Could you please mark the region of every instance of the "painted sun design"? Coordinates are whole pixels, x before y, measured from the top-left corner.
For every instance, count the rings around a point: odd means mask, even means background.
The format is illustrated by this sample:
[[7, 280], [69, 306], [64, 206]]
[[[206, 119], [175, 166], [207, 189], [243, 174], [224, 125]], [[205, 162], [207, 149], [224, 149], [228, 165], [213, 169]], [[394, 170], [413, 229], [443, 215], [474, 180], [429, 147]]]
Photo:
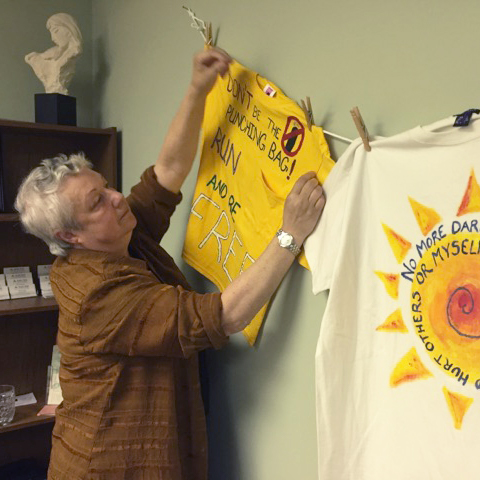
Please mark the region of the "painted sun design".
[[[385, 288], [388, 295], [401, 304], [375, 329], [380, 334], [415, 334], [417, 346], [412, 346], [396, 364], [390, 376], [390, 386], [395, 389], [409, 382], [435, 377], [444, 379], [443, 394], [455, 428], [461, 430], [463, 421], [480, 387], [480, 218], [480, 187], [472, 169], [463, 197], [453, 220], [445, 220], [432, 208], [422, 204], [412, 198], [408, 199], [416, 221], [423, 236], [419, 242], [410, 242], [388, 225], [381, 224], [391, 249], [400, 267], [399, 273], [374, 272]], [[409, 293], [402, 298], [400, 291]]]

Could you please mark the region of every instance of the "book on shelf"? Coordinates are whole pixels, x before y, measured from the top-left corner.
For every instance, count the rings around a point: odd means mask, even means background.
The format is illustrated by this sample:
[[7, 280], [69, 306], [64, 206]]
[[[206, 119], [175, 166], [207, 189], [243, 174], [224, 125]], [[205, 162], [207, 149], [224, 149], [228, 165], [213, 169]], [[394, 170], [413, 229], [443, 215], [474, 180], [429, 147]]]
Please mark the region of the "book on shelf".
[[52, 357], [51, 364], [48, 368], [47, 376], [46, 403], [37, 414], [37, 416], [44, 415], [54, 416], [56, 408], [62, 401], [63, 399], [59, 378], [59, 372], [61, 355], [57, 345], [54, 345], [52, 352]]
[[61, 356], [58, 346], [54, 345], [52, 352], [52, 358], [51, 362], [50, 369], [49, 381], [47, 391], [47, 404], [52, 405], [57, 405], [61, 403], [63, 399], [59, 378], [59, 372]]

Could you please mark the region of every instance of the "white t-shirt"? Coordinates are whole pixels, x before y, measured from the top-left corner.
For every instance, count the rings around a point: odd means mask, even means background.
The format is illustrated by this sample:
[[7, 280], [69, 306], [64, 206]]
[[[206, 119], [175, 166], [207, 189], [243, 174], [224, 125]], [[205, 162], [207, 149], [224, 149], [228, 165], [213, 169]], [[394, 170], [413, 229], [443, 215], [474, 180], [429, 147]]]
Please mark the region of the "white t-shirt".
[[448, 127], [436, 132], [422, 126], [389, 138], [371, 140], [372, 152], [366, 152], [360, 140], [356, 140], [341, 157], [325, 182], [327, 202], [321, 221], [305, 244], [306, 257], [311, 268], [314, 293], [330, 289], [316, 352], [316, 376], [319, 480], [453, 480], [480, 479], [480, 465], [477, 459], [480, 446], [480, 204], [480, 122], [477, 118], [467, 127]]

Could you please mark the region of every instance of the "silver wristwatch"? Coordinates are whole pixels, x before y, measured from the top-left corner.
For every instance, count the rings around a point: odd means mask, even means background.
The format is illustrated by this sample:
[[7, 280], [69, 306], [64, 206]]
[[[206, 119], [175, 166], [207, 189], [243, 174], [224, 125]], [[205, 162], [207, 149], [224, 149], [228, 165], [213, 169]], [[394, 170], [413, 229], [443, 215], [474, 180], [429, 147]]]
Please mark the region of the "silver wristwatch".
[[279, 229], [276, 234], [280, 246], [287, 249], [291, 252], [296, 256], [300, 253], [301, 250], [296, 243], [295, 243], [292, 235], [286, 232], [281, 229]]

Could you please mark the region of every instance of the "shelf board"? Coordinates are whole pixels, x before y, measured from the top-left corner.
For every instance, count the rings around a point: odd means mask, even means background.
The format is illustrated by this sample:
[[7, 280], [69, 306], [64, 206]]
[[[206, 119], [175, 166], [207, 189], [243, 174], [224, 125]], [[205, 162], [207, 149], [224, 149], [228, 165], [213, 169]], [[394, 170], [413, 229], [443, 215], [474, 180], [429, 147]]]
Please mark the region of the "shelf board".
[[72, 126], [36, 123], [11, 120], [4, 119], [0, 119], [0, 130], [4, 132], [37, 133], [41, 134], [44, 133], [51, 134], [52, 132], [76, 134], [107, 136], [112, 135], [116, 133], [116, 127], [102, 128], [92, 128]]
[[10, 300], [0, 300], [0, 315], [11, 315], [44, 311], [58, 311], [58, 304], [54, 298], [44, 298], [40, 296]]
[[37, 413], [43, 408], [44, 404], [37, 403], [32, 405], [17, 407], [15, 411], [15, 415], [13, 421], [9, 424], [0, 428], [0, 434], [48, 423], [53, 423], [56, 417], [44, 415], [37, 416]]
[[19, 215], [16, 213], [0, 213], [0, 222], [10, 222], [19, 221]]

